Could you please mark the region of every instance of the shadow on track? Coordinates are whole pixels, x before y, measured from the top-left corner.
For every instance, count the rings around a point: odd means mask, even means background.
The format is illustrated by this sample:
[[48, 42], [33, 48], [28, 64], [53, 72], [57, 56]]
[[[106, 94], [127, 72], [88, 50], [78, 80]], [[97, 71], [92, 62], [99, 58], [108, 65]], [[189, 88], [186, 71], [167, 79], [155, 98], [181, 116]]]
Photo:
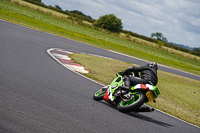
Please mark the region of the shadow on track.
[[150, 122], [160, 125], [166, 127], [173, 127], [173, 125], [160, 121], [156, 120], [152, 118], [138, 113], [132, 112], [128, 113], [126, 113], [126, 114], [135, 118], [139, 118], [138, 119]]
[[[139, 113], [141, 112], [135, 113], [137, 112], [130, 112], [128, 113], [124, 113], [122, 114], [128, 115], [135, 118], [149, 122], [156, 123], [154, 124], [160, 125], [166, 127], [175, 127], [173, 125], [160, 121], [154, 119], [150, 117], [146, 116], [142, 114]], [[115, 109], [117, 108], [109, 104], [102, 101], [101, 102], [101, 103], [105, 104], [110, 107], [114, 109]]]

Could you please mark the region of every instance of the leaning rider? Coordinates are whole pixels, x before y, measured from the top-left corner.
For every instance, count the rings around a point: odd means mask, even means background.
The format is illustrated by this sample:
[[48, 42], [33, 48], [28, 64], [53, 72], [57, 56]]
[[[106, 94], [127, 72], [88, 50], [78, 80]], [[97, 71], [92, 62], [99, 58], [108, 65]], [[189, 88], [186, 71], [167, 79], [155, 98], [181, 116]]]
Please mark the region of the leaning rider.
[[[157, 63], [153, 62], [150, 62], [145, 65], [138, 67], [133, 66], [123, 71], [123, 75], [127, 75], [128, 73], [133, 72], [135, 73], [135, 76], [130, 76], [132, 75], [125, 76], [124, 81], [124, 85], [126, 86], [121, 86], [122, 89], [130, 90], [132, 85], [133, 86], [134, 86], [138, 84], [150, 84], [154, 86], [156, 86], [157, 82], [158, 82], [157, 73], [158, 67]], [[140, 78], [138, 73], [138, 72], [140, 72]]]

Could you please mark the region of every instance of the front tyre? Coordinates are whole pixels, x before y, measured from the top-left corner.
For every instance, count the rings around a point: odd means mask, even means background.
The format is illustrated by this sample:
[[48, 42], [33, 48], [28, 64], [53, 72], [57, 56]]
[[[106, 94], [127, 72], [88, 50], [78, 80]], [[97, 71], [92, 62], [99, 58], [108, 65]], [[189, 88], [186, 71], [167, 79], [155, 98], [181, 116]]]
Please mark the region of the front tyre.
[[103, 100], [103, 98], [107, 90], [108, 89], [102, 88], [100, 89], [96, 92], [94, 93], [93, 98], [94, 100], [98, 101]]
[[141, 93], [137, 93], [139, 94], [134, 94], [134, 98], [131, 100], [127, 102], [125, 102], [122, 100], [120, 101], [117, 107], [117, 109], [121, 112], [126, 113], [136, 110], [145, 103], [146, 99], [146, 98], [145, 94]]

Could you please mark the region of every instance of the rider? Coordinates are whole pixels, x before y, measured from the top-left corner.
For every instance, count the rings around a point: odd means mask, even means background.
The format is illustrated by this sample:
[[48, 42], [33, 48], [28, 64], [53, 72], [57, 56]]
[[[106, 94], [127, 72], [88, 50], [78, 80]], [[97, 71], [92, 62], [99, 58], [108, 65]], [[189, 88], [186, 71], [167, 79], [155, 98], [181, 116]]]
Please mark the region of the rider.
[[[122, 90], [123, 88], [126, 89], [131, 89], [131, 86], [134, 86], [138, 84], [150, 84], [154, 86], [156, 86], [157, 82], [158, 82], [157, 73], [158, 67], [157, 63], [153, 62], [150, 62], [145, 65], [138, 67], [133, 66], [123, 71], [123, 75], [126, 75], [131, 72], [134, 72], [135, 76], [131, 76], [131, 75], [125, 77], [124, 80], [124, 85], [126, 86], [121, 86]], [[138, 72], [140, 72], [140, 78], [138, 73]]]

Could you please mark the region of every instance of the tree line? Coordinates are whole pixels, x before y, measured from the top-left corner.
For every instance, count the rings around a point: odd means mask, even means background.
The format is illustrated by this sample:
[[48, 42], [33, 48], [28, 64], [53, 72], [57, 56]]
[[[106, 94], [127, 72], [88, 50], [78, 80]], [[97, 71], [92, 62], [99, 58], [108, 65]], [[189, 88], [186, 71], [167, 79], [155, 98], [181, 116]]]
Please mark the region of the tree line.
[[[93, 26], [108, 30], [113, 32], [117, 32], [117, 33], [121, 32], [127, 35], [127, 36], [131, 36], [135, 37], [151, 42], [158, 44], [160, 46], [164, 46], [177, 50], [195, 55], [200, 56], [200, 46], [199, 48], [195, 48], [192, 50], [187, 49], [182, 47], [176, 46], [174, 44], [168, 43], [168, 41], [166, 37], [161, 33], [158, 32], [154, 33], [151, 34], [151, 37], [147, 37], [143, 35], [138, 34], [131, 31], [123, 30], [123, 25], [121, 19], [117, 18], [114, 14], [110, 14], [104, 15], [99, 17], [99, 19], [95, 20], [91, 17], [77, 10], [69, 11], [68, 10], [64, 11], [63, 12], [62, 8], [57, 5], [54, 7], [50, 5], [48, 6], [41, 2], [43, 1], [40, 0], [23, 0], [49, 9], [51, 9], [57, 11], [64, 14], [69, 15], [73, 22], [73, 18], [75, 18], [80, 21], [82, 22], [84, 20], [89, 22], [93, 24]], [[84, 25], [83, 23], [80, 24]]]
[[54, 7], [50, 5], [48, 6], [41, 2], [43, 1], [39, 0], [22, 0], [36, 5], [37, 5], [42, 7], [56, 11], [70, 16], [71, 17], [73, 17], [79, 20], [83, 20], [87, 21], [91, 23], [93, 23], [95, 20], [91, 18], [92, 17], [86, 15], [81, 12], [76, 10], [72, 11], [65, 10], [65, 11], [61, 9], [58, 5], [54, 5], [56, 6]]

